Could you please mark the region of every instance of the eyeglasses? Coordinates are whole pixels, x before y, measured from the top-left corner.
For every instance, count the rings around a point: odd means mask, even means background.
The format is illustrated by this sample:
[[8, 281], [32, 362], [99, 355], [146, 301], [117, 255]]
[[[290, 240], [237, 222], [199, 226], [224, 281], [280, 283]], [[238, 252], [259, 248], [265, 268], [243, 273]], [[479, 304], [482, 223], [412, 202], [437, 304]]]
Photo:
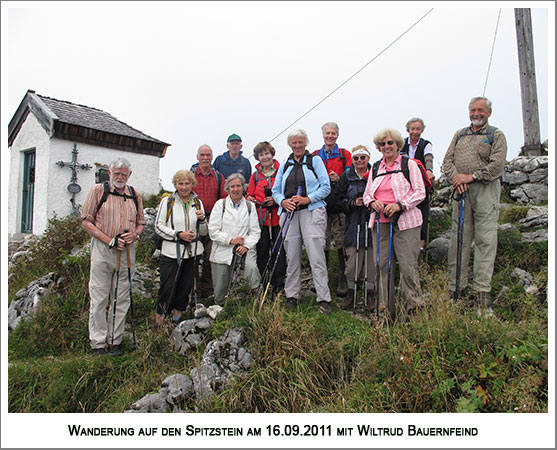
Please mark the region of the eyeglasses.
[[354, 156], [352, 157], [353, 161], [366, 160], [364, 159], [368, 157], [361, 155], [363, 156]]
[[393, 145], [394, 143], [393, 139], [388, 141], [384, 142], [379, 142], [379, 146], [382, 147], [384, 147], [386, 145]]

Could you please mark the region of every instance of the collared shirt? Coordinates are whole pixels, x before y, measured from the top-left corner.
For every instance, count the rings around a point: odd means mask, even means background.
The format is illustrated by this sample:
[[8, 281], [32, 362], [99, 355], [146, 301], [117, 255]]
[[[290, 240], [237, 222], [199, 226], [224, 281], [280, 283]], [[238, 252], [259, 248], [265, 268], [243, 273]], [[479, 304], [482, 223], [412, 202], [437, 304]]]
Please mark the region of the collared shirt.
[[[102, 182], [93, 186], [89, 192], [82, 208], [81, 216], [81, 220], [88, 220], [91, 222], [105, 234], [111, 238], [126, 231], [135, 232], [137, 225], [145, 225], [141, 194], [136, 189], [135, 193], [139, 204], [137, 209], [128, 186], [126, 186], [124, 192], [128, 198], [122, 196], [109, 194], [106, 200], [97, 213], [97, 207], [103, 195], [104, 187]], [[114, 187], [110, 183], [110, 191], [113, 192]]]
[[[408, 182], [402, 172], [398, 172], [391, 175], [377, 176], [373, 179], [369, 177], [363, 199], [365, 205], [369, 205], [372, 201], [377, 200], [376, 191], [383, 182], [384, 176], [390, 176], [390, 180], [395, 200], [403, 205], [405, 209], [401, 214], [397, 223], [400, 230], [405, 230], [421, 226], [423, 219], [421, 211], [416, 207], [425, 197], [425, 188], [422, 176], [420, 170], [415, 162], [410, 159], [408, 165], [411, 183]], [[401, 170], [401, 164], [402, 156], [398, 155], [393, 164], [389, 169], [392, 170]], [[377, 174], [386, 173], [387, 171], [384, 158], [380, 163]], [[373, 229], [376, 218], [375, 211], [372, 210], [369, 225]]]
[[206, 215], [209, 215], [214, 205], [219, 198], [226, 198], [226, 193], [224, 190], [224, 176], [222, 177], [220, 189], [221, 197], [218, 196], [219, 192], [218, 182], [215, 171], [211, 168], [208, 174], [203, 174], [198, 166], [194, 170], [194, 174], [198, 183], [193, 190], [197, 194], [204, 206]]
[[471, 174], [476, 173], [477, 180], [492, 181], [498, 178], [502, 175], [506, 160], [507, 146], [506, 139], [502, 131], [497, 129], [494, 134], [494, 139], [491, 146], [487, 136], [487, 131], [489, 124], [486, 123], [481, 129], [476, 132], [470, 127], [466, 128], [465, 135], [460, 138], [457, 143], [457, 139], [462, 130], [458, 130], [454, 135], [443, 162], [442, 170], [448, 180], [452, 180], [457, 174]]
[[[408, 138], [409, 150], [408, 156], [411, 158], [415, 158], [415, 154], [420, 142], [421, 137], [414, 146], [411, 142]], [[432, 145], [433, 144], [429, 143], [425, 146], [424, 151], [424, 156], [428, 154], [432, 154], [433, 153], [432, 149]]]

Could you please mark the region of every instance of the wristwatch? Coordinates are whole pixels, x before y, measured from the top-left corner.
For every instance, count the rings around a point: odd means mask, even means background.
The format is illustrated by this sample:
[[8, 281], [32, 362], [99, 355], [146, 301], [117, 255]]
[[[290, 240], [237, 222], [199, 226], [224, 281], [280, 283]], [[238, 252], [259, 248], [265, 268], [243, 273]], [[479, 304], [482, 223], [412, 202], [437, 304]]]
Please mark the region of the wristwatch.
[[475, 182], [478, 178], [478, 176], [475, 171], [474, 173], [473, 171], [472, 176], [472, 177]]

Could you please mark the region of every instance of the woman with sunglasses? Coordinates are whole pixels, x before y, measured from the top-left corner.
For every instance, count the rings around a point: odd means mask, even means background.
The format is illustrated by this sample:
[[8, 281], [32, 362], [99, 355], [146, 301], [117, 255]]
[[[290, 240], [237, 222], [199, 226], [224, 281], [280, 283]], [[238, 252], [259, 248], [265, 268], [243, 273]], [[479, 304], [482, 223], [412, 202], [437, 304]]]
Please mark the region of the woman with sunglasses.
[[[364, 203], [371, 211], [369, 226], [373, 231], [373, 245], [376, 250], [379, 244], [379, 268], [381, 277], [379, 293], [381, 301], [380, 312], [393, 318], [395, 314], [394, 297], [394, 279], [393, 272], [395, 255], [399, 265], [402, 303], [401, 310], [403, 318], [425, 304], [421, 296], [418, 268], [418, 260], [420, 249], [420, 231], [423, 220], [421, 212], [417, 207], [425, 197], [425, 187], [420, 170], [414, 160], [408, 159], [407, 163], [409, 182], [403, 171], [404, 165], [399, 150], [404, 146], [404, 141], [400, 133], [393, 129], [386, 129], [379, 132], [374, 139], [374, 143], [383, 156], [380, 162], [375, 176], [369, 176], [363, 199]], [[387, 273], [390, 261], [391, 271], [390, 278]], [[387, 290], [387, 278], [389, 278], [391, 286]], [[377, 234], [379, 234], [379, 243], [377, 243]], [[380, 227], [377, 233], [376, 226]]]
[[[335, 195], [345, 215], [344, 242], [345, 252], [348, 257], [345, 272], [349, 293], [345, 300], [339, 305], [342, 309], [351, 309], [354, 304], [355, 290], [357, 290], [357, 282], [365, 278], [366, 282], [367, 298], [366, 308], [371, 312], [375, 307], [375, 261], [372, 246], [372, 233], [367, 226], [370, 216], [370, 212], [363, 204], [363, 195], [367, 184], [370, 168], [370, 153], [366, 146], [358, 145], [351, 150], [353, 164], [348, 171], [342, 174], [335, 186]], [[367, 276], [363, 276], [365, 271], [367, 266]]]

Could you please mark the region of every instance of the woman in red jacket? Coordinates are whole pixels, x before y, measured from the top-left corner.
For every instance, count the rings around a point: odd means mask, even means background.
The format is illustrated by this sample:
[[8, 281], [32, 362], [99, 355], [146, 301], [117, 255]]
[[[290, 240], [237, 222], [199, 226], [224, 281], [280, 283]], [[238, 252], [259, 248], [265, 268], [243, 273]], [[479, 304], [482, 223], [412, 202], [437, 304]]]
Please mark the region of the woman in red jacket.
[[[274, 159], [275, 149], [269, 142], [264, 141], [257, 144], [254, 149], [254, 158], [260, 162], [255, 166], [255, 170], [250, 179], [246, 198], [256, 204], [261, 230], [261, 237], [257, 245], [257, 265], [262, 277], [266, 267], [270, 272], [274, 265], [274, 261], [282, 243], [275, 244], [280, 235], [279, 217], [277, 213], [279, 207], [272, 198], [271, 191], [280, 163]], [[271, 279], [271, 283], [273, 287], [273, 297], [283, 289], [286, 270], [286, 259], [285, 252], [281, 250], [280, 255]], [[269, 260], [274, 246], [274, 250], [270, 263]]]

